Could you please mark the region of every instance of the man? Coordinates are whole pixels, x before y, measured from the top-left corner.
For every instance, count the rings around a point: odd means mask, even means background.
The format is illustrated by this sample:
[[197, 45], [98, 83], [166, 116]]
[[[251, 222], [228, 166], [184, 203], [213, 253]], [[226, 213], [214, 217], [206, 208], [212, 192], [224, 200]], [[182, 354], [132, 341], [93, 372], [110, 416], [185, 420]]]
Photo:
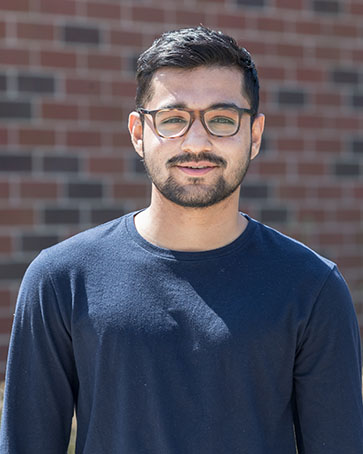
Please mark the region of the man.
[[201, 27], [166, 33], [141, 55], [138, 64], [137, 110], [128, 117], [133, 146], [143, 160], [152, 184], [151, 206], [80, 234], [41, 253], [27, 271], [20, 290], [11, 341], [0, 453], [66, 453], [73, 408], [75, 404], [78, 424], [77, 453], [174, 454], [292, 454], [296, 452], [307, 454], [363, 454], [363, 412], [361, 392], [361, 365], [359, 331], [349, 292], [335, 265], [299, 243], [263, 225], [238, 211], [239, 190], [250, 161], [258, 155], [264, 126], [264, 116], [258, 113], [258, 78], [249, 53], [224, 34]]

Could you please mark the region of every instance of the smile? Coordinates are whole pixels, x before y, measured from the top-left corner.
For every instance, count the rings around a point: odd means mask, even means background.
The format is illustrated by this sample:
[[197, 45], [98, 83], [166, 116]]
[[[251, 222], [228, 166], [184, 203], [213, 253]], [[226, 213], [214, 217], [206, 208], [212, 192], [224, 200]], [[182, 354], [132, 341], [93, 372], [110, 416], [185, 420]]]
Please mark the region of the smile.
[[204, 175], [208, 173], [217, 167], [217, 166], [210, 165], [206, 165], [202, 164], [204, 165], [185, 165], [177, 166], [177, 168], [181, 170], [184, 173], [194, 176], [199, 176]]

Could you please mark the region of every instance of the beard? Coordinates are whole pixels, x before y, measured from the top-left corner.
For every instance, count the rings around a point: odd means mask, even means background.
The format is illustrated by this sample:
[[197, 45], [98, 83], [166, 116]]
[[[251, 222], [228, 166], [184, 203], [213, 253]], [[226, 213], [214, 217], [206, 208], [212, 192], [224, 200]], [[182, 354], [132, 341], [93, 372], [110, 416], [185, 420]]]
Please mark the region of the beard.
[[[162, 195], [170, 201], [182, 207], [197, 208], [206, 208], [216, 204], [226, 199], [239, 188], [247, 172], [250, 162], [252, 144], [250, 143], [249, 149], [246, 158], [241, 160], [227, 182], [225, 176], [219, 176], [216, 182], [212, 185], [203, 184], [202, 177], [190, 177], [188, 183], [183, 185], [178, 183], [173, 176], [169, 176], [165, 181], [160, 181], [158, 170], [153, 167], [152, 163], [143, 149], [143, 163], [147, 174], [153, 184]], [[224, 168], [228, 165], [224, 159], [209, 152], [201, 152], [196, 155], [189, 153], [184, 153], [180, 156], [176, 156], [170, 159], [166, 164], [167, 168], [183, 163], [192, 161], [195, 162], [207, 161], [218, 165]]]

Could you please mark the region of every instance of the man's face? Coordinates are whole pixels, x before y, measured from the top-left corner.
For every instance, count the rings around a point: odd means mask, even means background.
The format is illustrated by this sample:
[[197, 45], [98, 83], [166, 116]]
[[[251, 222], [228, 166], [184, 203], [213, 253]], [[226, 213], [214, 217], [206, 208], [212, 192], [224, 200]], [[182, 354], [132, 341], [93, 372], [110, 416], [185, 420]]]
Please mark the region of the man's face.
[[[184, 136], [171, 139], [160, 137], [155, 131], [151, 115], [146, 114], [143, 129], [136, 114], [131, 114], [129, 127], [136, 151], [143, 157], [146, 170], [153, 184], [153, 191], [157, 191], [165, 198], [183, 207], [204, 208], [218, 203], [239, 191], [239, 187], [249, 166], [250, 159], [258, 154], [263, 127], [263, 118], [256, 118], [258, 125], [251, 128], [251, 117], [243, 113], [239, 131], [236, 135], [228, 137], [215, 137], [206, 132], [197, 114], [190, 129]], [[201, 67], [191, 70], [182, 70], [171, 68], [160, 69], [155, 74], [152, 81], [152, 90], [153, 96], [145, 108], [151, 110], [183, 105], [185, 108], [202, 110], [219, 103], [235, 104], [239, 107], [250, 108], [249, 104], [241, 89], [241, 72], [236, 69], [220, 67]]]

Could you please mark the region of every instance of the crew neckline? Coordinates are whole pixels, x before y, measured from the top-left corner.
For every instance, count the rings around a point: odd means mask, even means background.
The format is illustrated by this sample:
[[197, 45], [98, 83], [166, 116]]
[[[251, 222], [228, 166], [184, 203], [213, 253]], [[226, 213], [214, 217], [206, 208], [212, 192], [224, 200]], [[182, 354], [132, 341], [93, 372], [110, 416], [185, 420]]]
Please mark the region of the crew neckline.
[[214, 249], [203, 251], [181, 251], [168, 249], [157, 246], [150, 242], [140, 235], [135, 226], [134, 217], [143, 210], [139, 210], [128, 214], [124, 218], [127, 231], [132, 240], [145, 250], [150, 253], [157, 256], [171, 260], [184, 261], [190, 261], [212, 259], [234, 253], [246, 245], [256, 228], [257, 222], [246, 214], [241, 212], [242, 215], [247, 219], [248, 223], [244, 231], [237, 238], [227, 245]]

